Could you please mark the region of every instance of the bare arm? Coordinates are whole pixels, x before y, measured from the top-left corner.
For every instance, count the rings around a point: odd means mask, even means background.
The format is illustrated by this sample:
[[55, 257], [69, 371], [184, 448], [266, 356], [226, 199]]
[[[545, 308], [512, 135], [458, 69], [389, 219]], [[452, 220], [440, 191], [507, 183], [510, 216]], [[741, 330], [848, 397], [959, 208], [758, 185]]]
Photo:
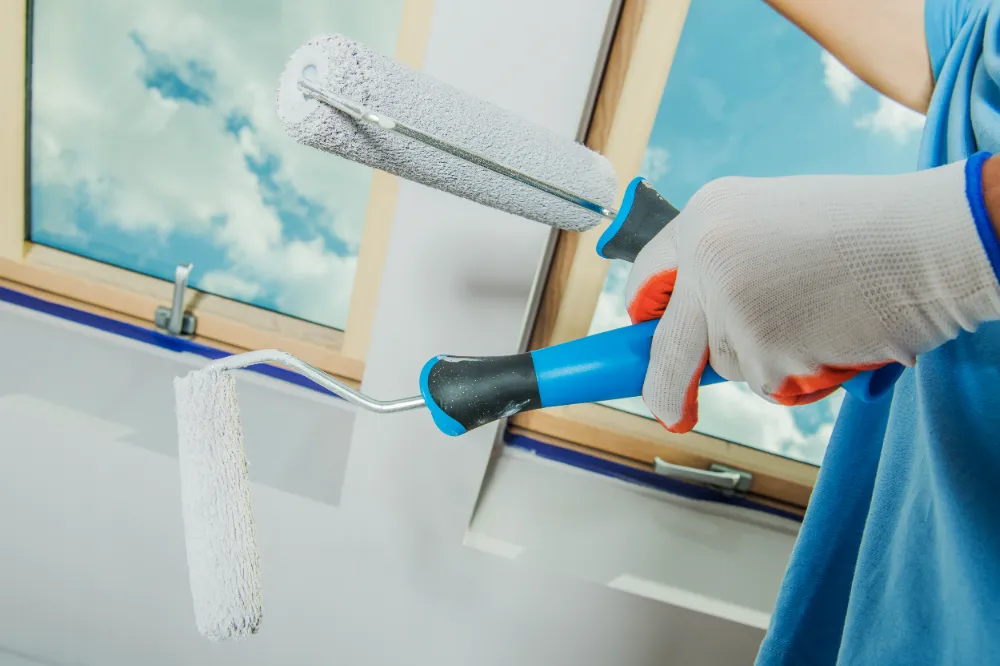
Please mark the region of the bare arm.
[[861, 79], [886, 96], [921, 113], [926, 112], [933, 87], [933, 76], [926, 41], [924, 23], [924, 0], [764, 0], [815, 40]]
[[992, 156], [983, 164], [982, 179], [982, 185], [985, 205], [998, 239], [1000, 239], [1000, 156]]

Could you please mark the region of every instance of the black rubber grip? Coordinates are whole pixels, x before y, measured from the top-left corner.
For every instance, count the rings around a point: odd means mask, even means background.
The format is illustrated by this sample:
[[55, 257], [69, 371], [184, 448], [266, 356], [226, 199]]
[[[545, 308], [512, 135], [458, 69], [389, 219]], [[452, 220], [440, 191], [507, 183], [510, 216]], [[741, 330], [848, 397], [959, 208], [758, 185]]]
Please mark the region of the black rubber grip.
[[631, 263], [646, 244], [671, 221], [679, 214], [678, 210], [644, 181], [640, 181], [636, 186], [630, 201], [623, 202], [623, 210], [628, 206], [623, 222], [612, 238], [605, 243], [601, 251], [605, 258], [623, 260]]
[[427, 390], [431, 399], [438, 408], [461, 425], [467, 431], [520, 412], [542, 408], [540, 394], [533, 361], [530, 352], [516, 355], [492, 357], [439, 357], [427, 375]]

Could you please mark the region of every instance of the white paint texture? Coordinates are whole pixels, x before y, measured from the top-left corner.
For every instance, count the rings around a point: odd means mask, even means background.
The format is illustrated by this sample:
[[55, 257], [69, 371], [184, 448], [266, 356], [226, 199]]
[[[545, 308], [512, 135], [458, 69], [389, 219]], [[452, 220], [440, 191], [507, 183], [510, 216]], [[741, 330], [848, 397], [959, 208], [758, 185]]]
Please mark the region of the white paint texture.
[[227, 371], [206, 370], [193, 372], [175, 379], [179, 472], [187, 558], [196, 624], [200, 633], [212, 640], [243, 639], [257, 632], [261, 621], [260, 561], [257, 550], [246, 458], [239, 412], [235, 378]]
[[295, 51], [284, 71], [279, 88], [278, 112], [288, 133], [302, 143], [486, 205], [561, 228], [582, 232], [602, 221], [601, 216], [393, 132], [383, 131], [348, 118], [346, 114], [304, 96], [297, 86], [305, 65], [316, 70], [317, 84], [350, 101], [363, 101], [367, 108], [533, 176], [588, 197], [606, 207], [614, 207], [618, 181], [611, 163], [603, 156], [567, 138], [444, 83], [431, 76], [424, 76], [343, 36], [331, 35], [312, 40]]

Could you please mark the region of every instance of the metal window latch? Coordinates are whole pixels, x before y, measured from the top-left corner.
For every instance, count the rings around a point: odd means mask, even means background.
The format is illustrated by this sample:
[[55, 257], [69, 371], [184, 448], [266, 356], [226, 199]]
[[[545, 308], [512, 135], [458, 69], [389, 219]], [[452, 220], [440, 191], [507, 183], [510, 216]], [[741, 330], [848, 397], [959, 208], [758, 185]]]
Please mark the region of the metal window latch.
[[720, 464], [714, 463], [706, 470], [669, 463], [657, 457], [654, 461], [654, 470], [658, 474], [679, 480], [705, 485], [721, 490], [728, 495], [741, 495], [747, 493], [752, 485], [753, 477], [751, 473]]
[[171, 335], [193, 335], [195, 332], [197, 320], [194, 314], [183, 311], [184, 299], [188, 278], [193, 266], [192, 264], [176, 266], [172, 304], [170, 308], [163, 306], [157, 307], [154, 317], [155, 326], [164, 330]]

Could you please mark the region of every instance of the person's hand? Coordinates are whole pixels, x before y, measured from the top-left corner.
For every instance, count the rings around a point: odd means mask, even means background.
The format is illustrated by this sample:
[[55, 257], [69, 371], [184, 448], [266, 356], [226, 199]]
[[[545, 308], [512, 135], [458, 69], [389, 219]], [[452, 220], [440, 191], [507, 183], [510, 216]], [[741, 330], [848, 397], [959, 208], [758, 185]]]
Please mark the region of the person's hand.
[[808, 176], [777, 178], [722, 178], [698, 190], [680, 215], [662, 231], [637, 256], [625, 290], [633, 323], [662, 317], [653, 338], [651, 358], [643, 389], [644, 403], [668, 430], [686, 433], [697, 423], [697, 384], [707, 361], [725, 379], [746, 382], [757, 395], [784, 405], [806, 404], [823, 398], [859, 371], [895, 361], [912, 367], [917, 356], [989, 320], [1000, 319], [1000, 248], [983, 202], [981, 176], [986, 155], [976, 155], [968, 161], [910, 174], [889, 176]]

